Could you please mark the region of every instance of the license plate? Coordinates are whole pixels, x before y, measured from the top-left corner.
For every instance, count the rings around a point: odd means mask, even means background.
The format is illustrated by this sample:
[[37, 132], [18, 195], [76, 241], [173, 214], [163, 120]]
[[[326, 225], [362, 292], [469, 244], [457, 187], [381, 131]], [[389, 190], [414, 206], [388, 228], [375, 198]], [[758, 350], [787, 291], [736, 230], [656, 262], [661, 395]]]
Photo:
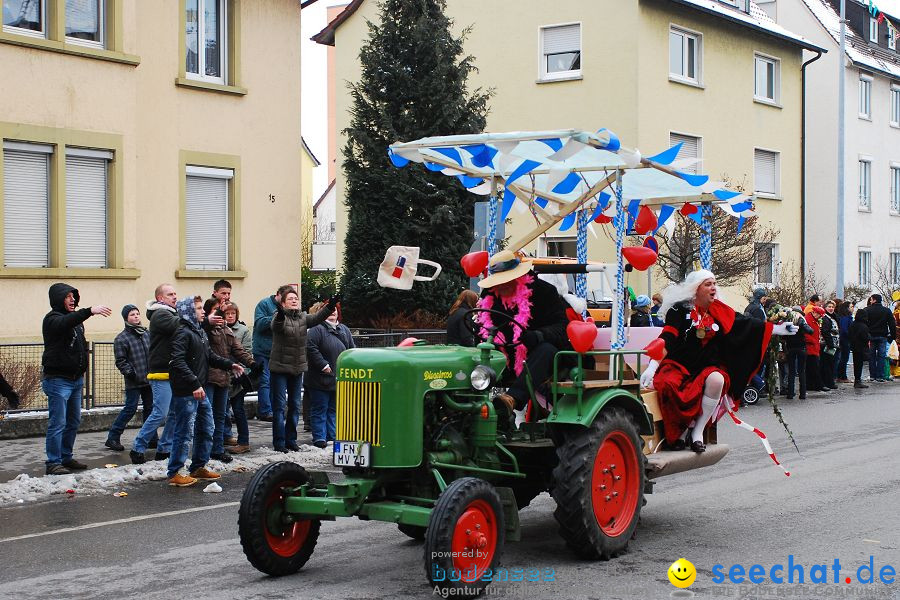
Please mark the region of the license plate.
[[333, 462], [334, 466], [345, 467], [366, 467], [370, 466], [370, 442], [365, 442], [361, 443], [357, 442], [335, 441], [334, 446]]

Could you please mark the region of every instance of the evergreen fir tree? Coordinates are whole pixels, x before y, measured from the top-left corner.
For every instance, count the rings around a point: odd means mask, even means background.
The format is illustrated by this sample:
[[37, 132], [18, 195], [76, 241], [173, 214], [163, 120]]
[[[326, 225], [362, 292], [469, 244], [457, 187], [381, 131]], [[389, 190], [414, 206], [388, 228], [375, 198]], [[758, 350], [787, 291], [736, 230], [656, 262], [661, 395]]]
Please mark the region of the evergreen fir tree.
[[[468, 281], [459, 265], [459, 258], [468, 251], [472, 241], [474, 196], [463, 188], [457, 179], [428, 171], [415, 162], [399, 170], [388, 160], [387, 149], [391, 143], [441, 135], [480, 133], [485, 127], [489, 93], [479, 88], [468, 94], [466, 84], [469, 74], [476, 70], [472, 56], [464, 55], [463, 42], [468, 29], [458, 38], [451, 34], [452, 21], [445, 15], [445, 0], [384, 0], [380, 5], [380, 24], [369, 23], [369, 38], [360, 51], [362, 73], [360, 81], [349, 85], [353, 102], [350, 127], [344, 130], [349, 140], [343, 149], [348, 228], [346, 233], [343, 280], [344, 309], [357, 322], [388, 314], [422, 309], [443, 316]], [[416, 284], [411, 291], [387, 290], [376, 285], [377, 269], [390, 245], [420, 246], [421, 257], [441, 263], [444, 271], [436, 281]]]

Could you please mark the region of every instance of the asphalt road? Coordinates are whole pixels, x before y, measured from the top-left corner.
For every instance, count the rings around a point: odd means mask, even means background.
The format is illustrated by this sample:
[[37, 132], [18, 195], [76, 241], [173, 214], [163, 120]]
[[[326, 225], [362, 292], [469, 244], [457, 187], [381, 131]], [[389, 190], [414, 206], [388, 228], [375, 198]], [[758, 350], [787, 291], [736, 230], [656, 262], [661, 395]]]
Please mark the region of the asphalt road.
[[[576, 560], [556, 534], [552, 499], [544, 494], [522, 512], [523, 541], [506, 545], [502, 563], [510, 569], [539, 569], [543, 580], [552, 571], [552, 581], [495, 583], [484, 597], [565, 598], [670, 598], [685, 594], [703, 598], [900, 598], [900, 576], [893, 585], [877, 582], [879, 570], [887, 564], [900, 571], [900, 382], [877, 385], [865, 392], [850, 390], [781, 403], [803, 453], [794, 452], [766, 403], [744, 410], [741, 416], [768, 433], [780, 458], [793, 473], [788, 479], [769, 460], [756, 438], [724, 421], [719, 427], [719, 440], [732, 446], [730, 454], [717, 466], [660, 479], [642, 512], [642, 522], [627, 554], [605, 563]], [[324, 523], [315, 554], [299, 574], [277, 579], [261, 575], [246, 561], [237, 538], [237, 503], [250, 474], [242, 473], [225, 476], [222, 494], [203, 494], [200, 487], [176, 489], [155, 481], [130, 488], [128, 498], [103, 496], [63, 499], [0, 510], [0, 598], [336, 598], [357, 599], [433, 597], [424, 576], [422, 545], [408, 539], [392, 525], [348, 519]], [[761, 565], [767, 574], [775, 564], [787, 565], [790, 557], [804, 569], [804, 583], [784, 584], [713, 583], [715, 564], [726, 574], [733, 565]], [[698, 578], [686, 593], [671, 586], [665, 574], [669, 564], [683, 556], [697, 566]], [[860, 584], [857, 569], [872, 557], [877, 583]], [[813, 565], [827, 565], [827, 585], [810, 582]], [[839, 583], [833, 583], [835, 558], [841, 563]]]

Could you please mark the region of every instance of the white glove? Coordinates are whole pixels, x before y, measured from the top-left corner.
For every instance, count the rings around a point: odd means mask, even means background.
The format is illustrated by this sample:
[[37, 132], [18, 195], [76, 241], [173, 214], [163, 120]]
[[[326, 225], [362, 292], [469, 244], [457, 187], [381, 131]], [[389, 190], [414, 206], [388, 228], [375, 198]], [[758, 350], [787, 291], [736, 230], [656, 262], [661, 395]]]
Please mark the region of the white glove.
[[798, 332], [798, 327], [788, 322], [784, 322], [773, 326], [772, 335], [786, 336], [787, 335], [794, 335]]
[[646, 368], [640, 376], [640, 384], [642, 389], [653, 389], [653, 379], [659, 365], [659, 362], [655, 360], [651, 360]]

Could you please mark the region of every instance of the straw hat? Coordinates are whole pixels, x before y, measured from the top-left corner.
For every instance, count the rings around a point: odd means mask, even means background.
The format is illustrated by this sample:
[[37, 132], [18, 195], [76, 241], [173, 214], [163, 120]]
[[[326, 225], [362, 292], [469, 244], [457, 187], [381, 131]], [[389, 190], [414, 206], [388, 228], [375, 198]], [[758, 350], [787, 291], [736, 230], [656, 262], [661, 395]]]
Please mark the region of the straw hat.
[[505, 283], [509, 282], [528, 273], [531, 269], [532, 265], [530, 260], [522, 260], [513, 252], [508, 250], [504, 250], [497, 253], [490, 258], [488, 266], [489, 276], [478, 282], [479, 287], [483, 289], [490, 288]]

